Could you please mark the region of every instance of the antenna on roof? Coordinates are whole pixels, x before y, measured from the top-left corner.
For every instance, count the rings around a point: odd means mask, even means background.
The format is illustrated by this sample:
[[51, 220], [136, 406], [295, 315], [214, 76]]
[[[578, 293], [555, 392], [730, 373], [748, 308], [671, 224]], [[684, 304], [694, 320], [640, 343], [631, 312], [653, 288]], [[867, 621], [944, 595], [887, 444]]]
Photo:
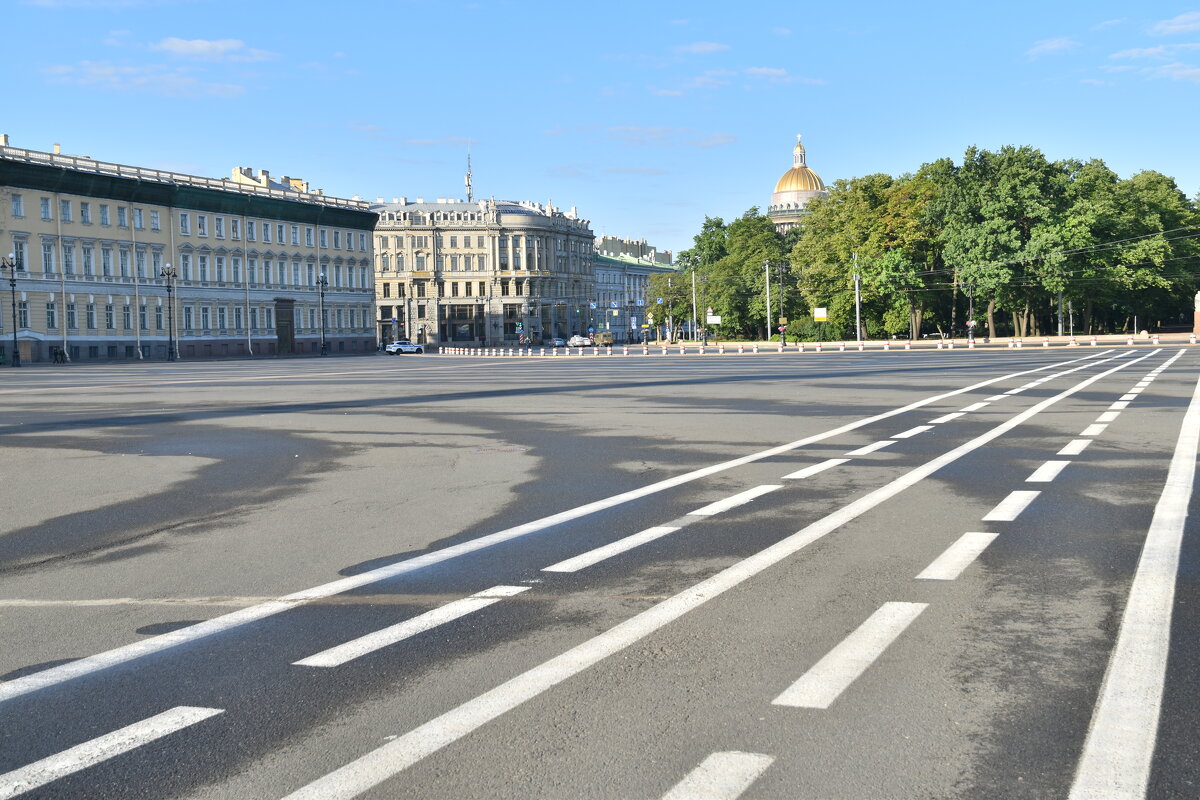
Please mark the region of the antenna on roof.
[[470, 140], [468, 140], [467, 169], [465, 178], [466, 194], [466, 199], [469, 204], [473, 199], [472, 174], [471, 167], [470, 144]]

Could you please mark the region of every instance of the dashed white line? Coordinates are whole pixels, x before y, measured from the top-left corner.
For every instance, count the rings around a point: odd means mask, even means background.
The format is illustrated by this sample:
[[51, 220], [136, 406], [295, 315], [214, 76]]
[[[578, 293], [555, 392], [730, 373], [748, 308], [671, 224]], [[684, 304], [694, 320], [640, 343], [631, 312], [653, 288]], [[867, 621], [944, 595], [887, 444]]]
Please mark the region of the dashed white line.
[[542, 571], [555, 572], [574, 572], [593, 565], [614, 556], [667, 535], [680, 529], [679, 527], [663, 526], [655, 526], [614, 542], [544, 568]]
[[322, 667], [335, 667], [491, 605], [501, 600], [528, 590], [530, 586], [498, 586], [447, 604], [413, 618], [318, 653], [294, 663], [299, 666]]
[[988, 401], [981, 401], [972, 404], [961, 409], [962, 412], [967, 413], [980, 410], [990, 404]]
[[845, 453], [846, 456], [858, 456], [867, 455], [896, 443], [894, 440], [881, 440], [875, 442]]
[[712, 516], [750, 502], [758, 497], [781, 488], [781, 485], [761, 485], [707, 505], [699, 509], [689, 512], [693, 516]]
[[932, 424], [941, 424], [964, 416], [964, 412], [960, 411], [950, 413], [929, 421]]
[[762, 754], [733, 751], [713, 753], [663, 796], [661, 800], [735, 800], [774, 762], [774, 757]]
[[1085, 428], [1080, 434], [1080, 436], [1098, 436], [1107, 428], [1107, 424], [1092, 424]]
[[1116, 420], [1119, 416], [1119, 411], [1105, 411], [1096, 418], [1096, 422], [1101, 423], [1109, 423]]
[[1146, 794], [1157, 736], [1169, 646], [1172, 611], [1182, 540], [1194, 483], [1198, 447], [1200, 443], [1200, 385], [1198, 381], [1184, 418], [1163, 489], [1156, 507], [1130, 591], [1117, 638], [1069, 797], [1073, 800], [1098, 798], [1143, 799]]
[[975, 560], [998, 535], [994, 533], [982, 532], [969, 532], [964, 534], [925, 569], [916, 576], [916, 580], [931, 580], [946, 581], [955, 580], [967, 566]]
[[1002, 394], [997, 394], [999, 395], [994, 395], [985, 399], [985, 401], [990, 403], [999, 401], [1005, 399], [1006, 395]]
[[927, 607], [927, 603], [890, 602], [885, 604], [810, 669], [798, 680], [772, 701], [772, 705], [824, 709], [829, 707], [886, 649], [917, 617]]
[[983, 521], [1014, 521], [1032, 502], [1040, 493], [1040, 491], [1019, 491], [1012, 492], [991, 511], [982, 518]]
[[213, 716], [223, 713], [222, 709], [180, 706], [94, 739], [0, 776], [0, 800], [7, 800], [121, 754], [125, 753]]
[[1126, 409], [1129, 405], [1129, 400], [1118, 400], [1111, 404], [1109, 407], [1110, 410], [1122, 410]]
[[1070, 461], [1060, 460], [1052, 460], [1044, 463], [1027, 478], [1025, 482], [1044, 483], [1052, 482], [1066, 466], [1070, 464]]
[[909, 429], [898, 434], [894, 434], [891, 438], [896, 439], [905, 439], [910, 438], [926, 431], [931, 430], [933, 426], [927, 425], [921, 425]]
[[1120, 401], [1128, 404], [1128, 402], [1136, 398], [1138, 393], [1133, 391], [1130, 391], [1119, 398]]
[[1070, 455], [1072, 456], [1081, 454], [1093, 440], [1091, 439], [1075, 439], [1070, 442], [1059, 451], [1056, 455]]
[[1121, 399], [1134, 399], [1144, 391], [1144, 387], [1135, 387], [1130, 389], [1128, 393]]
[[833, 458], [810, 466], [784, 476], [783, 479], [788, 480], [795, 480], [807, 478], [831, 468], [848, 462], [851, 459], [843, 458]]

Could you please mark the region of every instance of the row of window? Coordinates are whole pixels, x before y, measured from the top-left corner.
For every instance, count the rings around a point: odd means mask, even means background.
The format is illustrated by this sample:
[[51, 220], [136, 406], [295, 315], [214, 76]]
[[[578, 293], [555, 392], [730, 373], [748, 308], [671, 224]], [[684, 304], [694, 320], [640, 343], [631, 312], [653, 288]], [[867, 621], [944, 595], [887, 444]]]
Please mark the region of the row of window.
[[[357, 250], [367, 252], [367, 232], [321, 229], [293, 224], [246, 219], [244, 223], [245, 241], [253, 242], [288, 244], [300, 246], [302, 235], [304, 246], [321, 248], [352, 251]], [[180, 211], [178, 215], [180, 235], [192, 236], [194, 219], [196, 236], [203, 237], [212, 236], [218, 239], [225, 239], [228, 222], [228, 239], [241, 240], [243, 233], [243, 220], [239, 217], [212, 216], [210, 225], [210, 215]]]
[[[432, 297], [487, 297], [487, 281], [455, 281], [449, 282], [437, 281], [413, 281], [412, 286], [412, 297], [422, 298], [427, 296], [427, 284], [431, 284], [436, 293], [428, 295]], [[499, 285], [499, 296], [522, 296], [528, 294], [529, 280], [500, 280]], [[389, 298], [393, 296], [393, 284], [385, 281], [380, 284], [382, 298]], [[406, 296], [405, 282], [395, 282], [395, 297], [402, 298]]]
[[[77, 201], [79, 222], [83, 224], [93, 224], [94, 219], [102, 226], [112, 226], [112, 216], [109, 203], [97, 203], [95, 207], [97, 217], [93, 218], [93, 205], [91, 201]], [[131, 215], [133, 227], [140, 230], [145, 228], [145, 215], [143, 209], [117, 205], [115, 209], [116, 226], [122, 228], [129, 228]], [[76, 201], [61, 199], [58, 204], [58, 220], [63, 223], [73, 223], [75, 219], [74, 210]], [[45, 221], [54, 221], [54, 208], [50, 197], [39, 197], [40, 218]], [[11, 215], [15, 218], [23, 218], [25, 214], [23, 195], [14, 192], [11, 196]], [[150, 210], [149, 214], [150, 230], [155, 231], [161, 230], [160, 211]]]
[[[181, 309], [181, 329], [187, 333], [195, 330], [195, 322], [199, 321], [199, 329], [206, 331], [215, 328], [223, 331], [228, 329], [243, 330], [244, 307], [239, 305], [232, 306], [184, 305]], [[122, 330], [133, 331], [134, 306], [86, 303], [82, 308], [83, 327], [88, 330], [99, 330], [101, 321], [105, 330], [116, 330], [119, 317]], [[336, 330], [367, 328], [371, 323], [370, 309], [362, 307], [348, 308], [328, 308], [325, 312], [325, 326]], [[167, 308], [160, 304], [151, 306], [144, 303], [137, 307], [138, 329], [149, 332], [151, 316], [156, 331], [165, 331]], [[260, 320], [264, 329], [274, 329], [274, 308], [253, 306], [248, 309], [249, 329], [258, 329]], [[293, 324], [297, 330], [303, 330], [306, 310], [309, 330], [318, 330], [317, 307], [302, 308], [296, 307]], [[55, 330], [59, 327], [58, 302], [52, 301], [45, 304], [45, 330]], [[80, 330], [79, 310], [76, 303], [67, 303], [65, 309], [67, 330]], [[19, 328], [30, 329], [29, 301], [20, 301], [17, 310]]]
[[[484, 249], [486, 237], [482, 236], [434, 234], [435, 235], [407, 235], [409, 249], [429, 249], [431, 239], [437, 248], [459, 249], [460, 237], [463, 249], [471, 249], [473, 237], [475, 249]], [[545, 250], [544, 239], [540, 237], [513, 235], [498, 237], [498, 244], [501, 251], [507, 250], [511, 246], [515, 251], [523, 246], [530, 252], [536, 249]], [[595, 247], [584, 241], [577, 239], [566, 240], [555, 237], [555, 241], [557, 252], [588, 253], [594, 252]], [[390, 249], [403, 249], [406, 236], [400, 235], [378, 235], [377, 246], [381, 252]], [[539, 240], [542, 245], [534, 245]]]
[[[433, 260], [434, 267], [439, 270], [445, 269], [448, 262], [450, 271], [483, 271], [487, 269], [487, 256], [483, 254], [476, 255], [452, 255], [448, 257], [439, 255]], [[430, 260], [424, 255], [417, 254], [413, 260], [413, 270], [418, 271], [427, 270]], [[392, 260], [387, 253], [381, 253], [380, 258], [380, 267], [382, 271], [390, 271], [392, 267]], [[406, 268], [406, 262], [404, 254], [398, 252], [395, 257], [395, 270], [404, 272]]]

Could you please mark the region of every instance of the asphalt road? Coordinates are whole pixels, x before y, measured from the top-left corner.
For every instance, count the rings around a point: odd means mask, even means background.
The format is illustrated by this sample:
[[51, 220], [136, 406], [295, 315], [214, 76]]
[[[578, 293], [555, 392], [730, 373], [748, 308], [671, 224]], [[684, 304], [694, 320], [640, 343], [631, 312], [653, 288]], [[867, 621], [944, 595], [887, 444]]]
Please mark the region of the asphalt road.
[[1197, 696], [1200, 679], [1200, 559], [1192, 484], [1200, 426], [1200, 346], [1132, 347], [510, 358], [433, 355], [285, 361], [36, 367], [0, 371], [0, 798], [683, 798], [1200, 797]]

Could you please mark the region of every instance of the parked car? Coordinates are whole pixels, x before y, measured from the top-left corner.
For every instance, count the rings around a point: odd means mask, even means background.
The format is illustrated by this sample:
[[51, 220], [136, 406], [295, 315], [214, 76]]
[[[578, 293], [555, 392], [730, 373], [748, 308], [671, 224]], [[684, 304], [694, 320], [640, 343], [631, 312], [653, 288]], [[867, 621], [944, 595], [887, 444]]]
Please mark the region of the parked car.
[[590, 346], [592, 342], [589, 337], [576, 334], [569, 339], [567, 345], [571, 347], [579, 347]]
[[408, 340], [400, 340], [389, 343], [385, 349], [388, 354], [401, 354], [410, 353], [423, 354], [423, 347]]
[[567, 345], [566, 340], [560, 337], [555, 337], [550, 340], [550, 346], [555, 347], [563, 347]]

